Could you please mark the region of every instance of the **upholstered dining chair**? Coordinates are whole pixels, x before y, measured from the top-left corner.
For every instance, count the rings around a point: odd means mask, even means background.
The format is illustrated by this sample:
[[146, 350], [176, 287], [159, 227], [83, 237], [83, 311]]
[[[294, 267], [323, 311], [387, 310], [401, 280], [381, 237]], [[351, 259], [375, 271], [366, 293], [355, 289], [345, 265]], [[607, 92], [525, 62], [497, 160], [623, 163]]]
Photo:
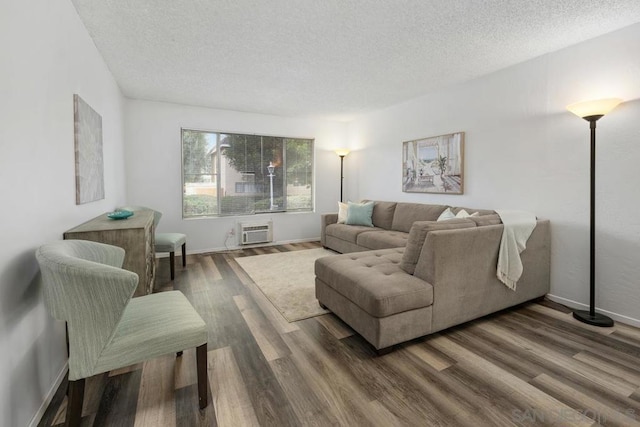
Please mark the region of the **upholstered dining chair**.
[[[186, 267], [186, 235], [181, 233], [159, 233], [155, 232], [155, 253], [170, 253], [170, 275], [172, 281], [175, 277], [175, 252], [181, 248], [182, 254], [182, 263], [183, 267]], [[135, 212], [139, 210], [151, 210], [154, 214], [154, 229], [157, 229], [158, 224], [162, 216], [162, 213], [153, 209], [141, 206], [130, 206], [128, 207], [120, 207], [119, 210], [127, 210]]]
[[69, 387], [68, 392], [67, 425], [80, 425], [85, 378], [170, 353], [181, 355], [183, 350], [196, 347], [197, 372], [199, 407], [204, 410], [208, 402], [207, 377], [207, 329], [205, 323], [182, 293], [178, 291], [170, 291], [132, 298], [138, 282], [138, 275], [121, 268], [125, 253], [122, 248], [95, 242], [76, 240], [63, 240], [43, 245], [35, 252], [42, 274], [44, 302], [52, 317], [67, 322], [69, 353]]

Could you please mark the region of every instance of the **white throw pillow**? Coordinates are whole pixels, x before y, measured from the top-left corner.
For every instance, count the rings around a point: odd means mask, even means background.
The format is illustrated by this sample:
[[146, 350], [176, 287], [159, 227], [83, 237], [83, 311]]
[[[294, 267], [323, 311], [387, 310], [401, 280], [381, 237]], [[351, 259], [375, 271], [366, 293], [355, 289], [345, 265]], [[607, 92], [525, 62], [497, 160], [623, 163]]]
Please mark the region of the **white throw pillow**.
[[437, 221], [442, 221], [450, 219], [456, 218], [456, 216], [451, 210], [451, 208], [446, 208], [438, 218]]
[[466, 210], [462, 209], [454, 216], [457, 218], [465, 218], [478, 216], [479, 214], [478, 212], [472, 213], [474, 214], [469, 214]]
[[466, 210], [462, 209], [456, 214], [453, 214], [451, 208], [447, 208], [439, 217], [436, 221], [443, 221], [451, 219], [460, 218], [465, 218], [478, 216], [479, 214], [478, 212], [472, 213], [474, 214], [469, 214]]
[[346, 203], [338, 202], [339, 209], [338, 214], [338, 218], [337, 223], [342, 224], [346, 223], [346, 221], [348, 214], [348, 204]]

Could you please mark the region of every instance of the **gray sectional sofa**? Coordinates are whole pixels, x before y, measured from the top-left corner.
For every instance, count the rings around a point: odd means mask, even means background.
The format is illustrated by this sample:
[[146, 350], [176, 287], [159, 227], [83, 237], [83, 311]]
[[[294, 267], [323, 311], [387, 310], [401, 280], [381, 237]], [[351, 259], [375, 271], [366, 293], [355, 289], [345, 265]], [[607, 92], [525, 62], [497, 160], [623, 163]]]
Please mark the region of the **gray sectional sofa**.
[[[503, 226], [498, 215], [492, 210], [464, 209], [470, 214], [478, 212], [477, 216], [443, 221], [435, 221], [448, 206], [375, 201], [372, 218], [374, 227], [337, 224], [337, 214], [322, 214], [321, 241], [324, 246], [344, 254], [318, 259], [315, 264], [316, 282], [316, 297], [321, 305], [329, 309], [349, 325], [382, 353], [399, 343], [439, 331], [444, 329], [544, 295], [549, 291], [550, 269], [550, 228], [548, 220], [539, 220], [527, 243], [527, 248], [520, 254], [524, 269], [515, 292], [509, 289], [496, 278], [496, 268]], [[452, 208], [454, 214], [463, 208]]]

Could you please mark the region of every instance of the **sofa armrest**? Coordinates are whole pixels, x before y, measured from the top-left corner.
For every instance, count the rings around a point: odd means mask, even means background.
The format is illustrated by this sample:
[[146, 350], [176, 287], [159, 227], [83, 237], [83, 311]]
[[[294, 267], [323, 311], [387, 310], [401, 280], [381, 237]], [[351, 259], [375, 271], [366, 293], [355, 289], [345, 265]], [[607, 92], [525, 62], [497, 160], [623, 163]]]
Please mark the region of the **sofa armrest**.
[[496, 270], [503, 225], [482, 226], [474, 228], [434, 231], [427, 234], [414, 275], [430, 283], [433, 287], [432, 333], [440, 330], [544, 295], [549, 292], [550, 280], [550, 225], [548, 220], [538, 220], [536, 227], [527, 242], [527, 247], [521, 254], [524, 269], [515, 292], [509, 289], [497, 279]]
[[325, 235], [326, 228], [328, 225], [337, 223], [338, 217], [338, 213], [330, 213], [326, 214], [322, 214], [321, 217], [321, 242], [322, 246], [326, 246], [325, 243], [326, 240]]

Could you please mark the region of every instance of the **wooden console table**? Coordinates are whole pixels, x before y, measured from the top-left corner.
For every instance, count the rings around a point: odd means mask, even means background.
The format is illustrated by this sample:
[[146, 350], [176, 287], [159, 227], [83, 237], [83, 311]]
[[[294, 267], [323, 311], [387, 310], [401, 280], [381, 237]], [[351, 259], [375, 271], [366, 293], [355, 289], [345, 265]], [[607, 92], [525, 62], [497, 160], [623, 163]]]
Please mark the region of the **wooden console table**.
[[71, 239], [86, 240], [109, 244], [123, 248], [126, 251], [123, 268], [138, 274], [139, 280], [134, 296], [146, 295], [152, 292], [153, 288], [155, 275], [154, 224], [153, 211], [136, 211], [133, 216], [122, 220], [109, 219], [105, 213], [65, 232], [64, 239]]

